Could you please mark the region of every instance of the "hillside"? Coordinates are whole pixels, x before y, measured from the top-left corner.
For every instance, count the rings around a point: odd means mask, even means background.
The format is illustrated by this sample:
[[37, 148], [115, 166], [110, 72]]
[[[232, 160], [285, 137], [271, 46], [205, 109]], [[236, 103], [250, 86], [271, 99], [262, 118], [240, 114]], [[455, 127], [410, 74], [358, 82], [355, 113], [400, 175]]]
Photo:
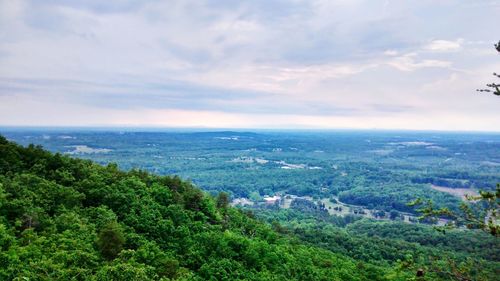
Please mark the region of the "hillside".
[[[402, 263], [383, 263], [354, 256], [345, 248], [321, 245], [333, 238], [320, 230], [306, 229], [301, 239], [276, 225], [272, 226], [254, 218], [252, 214], [228, 206], [228, 198], [222, 193], [214, 199], [191, 184], [176, 177], [160, 176], [138, 170], [122, 171], [113, 164], [102, 166], [91, 161], [51, 153], [38, 146], [23, 147], [0, 137], [0, 280], [411, 280], [415, 275], [415, 267]], [[422, 280], [452, 280], [448, 276], [430, 272]], [[370, 233], [360, 225], [356, 231]], [[483, 280], [492, 273], [486, 271]]]

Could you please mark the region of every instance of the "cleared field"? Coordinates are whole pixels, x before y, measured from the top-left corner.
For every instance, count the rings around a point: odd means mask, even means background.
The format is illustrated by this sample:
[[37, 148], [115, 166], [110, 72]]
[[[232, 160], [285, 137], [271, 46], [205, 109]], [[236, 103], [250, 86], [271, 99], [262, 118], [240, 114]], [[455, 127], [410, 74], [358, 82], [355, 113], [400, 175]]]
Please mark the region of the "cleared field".
[[476, 196], [480, 194], [476, 191], [477, 190], [466, 188], [454, 188], [431, 185], [431, 188], [438, 191], [445, 192], [458, 197], [462, 198], [462, 200], [466, 200], [466, 195]]

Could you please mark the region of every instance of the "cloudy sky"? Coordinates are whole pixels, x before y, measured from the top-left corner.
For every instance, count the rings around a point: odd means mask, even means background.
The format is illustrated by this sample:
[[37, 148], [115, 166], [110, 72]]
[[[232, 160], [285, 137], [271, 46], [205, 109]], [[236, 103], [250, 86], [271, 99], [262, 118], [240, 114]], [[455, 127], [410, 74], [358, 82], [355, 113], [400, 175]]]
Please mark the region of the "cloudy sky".
[[492, 72], [500, 72], [500, 57], [492, 46], [500, 38], [500, 0], [421, 0], [417, 1], [373, 0], [292, 0], [288, 1], [266, 0], [238, 1], [229, 0], [113, 1], [92, 0], [80, 1], [47, 0], [43, 1], [0, 0], [0, 125], [49, 126], [135, 126], [257, 128], [366, 128], [500, 131], [500, 97], [474, 92], [493, 79]]

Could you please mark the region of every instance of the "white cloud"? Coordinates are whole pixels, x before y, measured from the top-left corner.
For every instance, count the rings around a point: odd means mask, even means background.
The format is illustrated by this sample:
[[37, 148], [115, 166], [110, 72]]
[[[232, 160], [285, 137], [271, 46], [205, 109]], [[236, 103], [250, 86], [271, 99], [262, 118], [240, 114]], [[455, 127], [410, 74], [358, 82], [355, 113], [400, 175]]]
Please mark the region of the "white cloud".
[[395, 50], [386, 50], [385, 52], [384, 50], [384, 55], [391, 56], [395, 56], [399, 54], [399, 52]]
[[[490, 27], [495, 25], [500, 6], [451, 0], [439, 5], [430, 0], [414, 2], [386, 1], [291, 1], [257, 0], [248, 2], [199, 0], [141, 1], [53, 1], [0, 0], [0, 124], [51, 124], [120, 123], [147, 124], [159, 116], [159, 124], [179, 125], [290, 126], [343, 126], [397, 127], [399, 123], [387, 120], [394, 117], [410, 128], [433, 127], [447, 128], [452, 120], [431, 122], [426, 116], [434, 116], [439, 108], [444, 115], [455, 116], [467, 111], [468, 120], [462, 129], [484, 128], [483, 119], [498, 112], [498, 107], [485, 96], [469, 94], [490, 78], [492, 70], [500, 71], [500, 65], [490, 62], [496, 55], [489, 42], [497, 35]], [[450, 97], [442, 93], [450, 86], [459, 98], [450, 103]], [[448, 77], [459, 77], [457, 81], [450, 82]], [[173, 118], [180, 113], [187, 118]], [[188, 121], [190, 115], [199, 121]], [[461, 38], [448, 40], [434, 38]], [[61, 113], [51, 118], [53, 112]]]
[[432, 41], [428, 44], [424, 46], [424, 50], [426, 50], [438, 52], [443, 52], [456, 51], [460, 49], [461, 48], [464, 41], [463, 39], [458, 39], [454, 41], [442, 40], [434, 40]]
[[396, 68], [403, 71], [412, 71], [417, 70], [423, 68], [448, 68], [452, 65], [450, 61], [438, 60], [427, 59], [419, 60], [416, 59], [417, 55], [416, 53], [410, 53], [395, 58], [387, 62], [387, 64]]

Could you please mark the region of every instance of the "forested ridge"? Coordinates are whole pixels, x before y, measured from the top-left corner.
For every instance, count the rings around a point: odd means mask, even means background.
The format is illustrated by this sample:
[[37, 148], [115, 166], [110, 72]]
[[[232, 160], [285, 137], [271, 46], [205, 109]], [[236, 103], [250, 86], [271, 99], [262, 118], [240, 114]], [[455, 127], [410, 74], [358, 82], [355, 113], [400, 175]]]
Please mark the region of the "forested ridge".
[[[289, 214], [288, 218], [269, 224], [257, 219], [250, 213], [228, 206], [228, 197], [222, 193], [215, 198], [177, 177], [161, 176], [138, 170], [122, 171], [114, 164], [103, 166], [88, 160], [74, 159], [64, 155], [51, 153], [38, 146], [30, 145], [24, 148], [0, 136], [0, 280], [455, 280], [451, 274], [442, 273], [451, 265], [445, 261], [437, 265], [427, 261], [416, 261], [411, 263], [398, 255], [386, 256], [392, 251], [415, 251], [415, 261], [419, 253], [427, 253], [429, 247], [421, 246], [432, 234], [412, 231], [412, 242], [401, 241], [396, 248], [393, 240], [380, 238], [373, 240], [367, 238], [384, 231], [398, 237], [403, 234], [395, 230], [403, 228], [389, 224], [376, 226], [356, 222], [347, 229], [336, 228], [327, 222], [304, 217], [299, 224], [285, 225], [300, 214]], [[464, 276], [472, 276], [477, 280], [494, 280], [498, 263], [497, 251], [485, 252], [481, 258], [474, 254], [492, 246], [490, 242], [469, 250], [459, 251], [452, 245], [442, 246], [451, 253], [458, 253], [457, 267], [463, 268]], [[425, 275], [416, 278], [416, 272], [423, 269]], [[437, 246], [435, 254], [447, 253]], [[380, 241], [375, 244], [362, 244], [367, 242]], [[441, 266], [442, 270], [429, 270]]]

